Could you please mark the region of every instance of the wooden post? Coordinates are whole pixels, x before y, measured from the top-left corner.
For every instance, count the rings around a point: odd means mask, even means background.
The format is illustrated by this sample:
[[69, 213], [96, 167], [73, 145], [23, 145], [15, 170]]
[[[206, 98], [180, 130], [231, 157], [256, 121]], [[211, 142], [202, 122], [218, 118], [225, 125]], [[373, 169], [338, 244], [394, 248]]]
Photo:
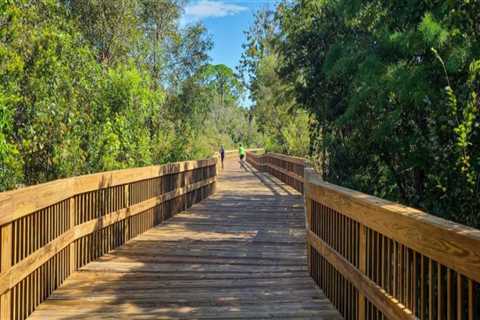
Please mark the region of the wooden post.
[[[73, 230], [75, 227], [76, 209], [75, 202], [75, 198], [71, 197], [69, 201], [69, 206], [70, 230]], [[75, 241], [74, 241], [69, 245], [70, 255], [70, 274], [72, 274], [75, 270], [76, 272], [76, 258], [75, 245]]]
[[219, 155], [215, 155], [215, 164], [216, 172], [216, 176], [218, 176], [221, 170], [221, 167]]
[[[12, 266], [13, 233], [13, 229], [12, 222], [8, 223], [8, 224], [1, 226], [0, 232], [1, 234], [1, 261], [0, 270], [2, 274], [8, 272]], [[0, 319], [11, 319], [12, 302], [11, 299], [11, 290], [9, 290], [0, 296]]]
[[[181, 210], [186, 211], [188, 208], [188, 200], [189, 196], [188, 192], [185, 192], [185, 193], [181, 198], [183, 202], [183, 209]], [[183, 172], [183, 177], [184, 181], [183, 186], [184, 184], [184, 190], [188, 190], [188, 183], [187, 174], [188, 170], [187, 170]], [[205, 170], [205, 167], [200, 170]], [[192, 191], [195, 192], [197, 191]]]
[[218, 166], [219, 168], [219, 161], [217, 157], [215, 165], [216, 167], [216, 173], [214, 179], [214, 181], [212, 183], [212, 189], [210, 193], [211, 194], [215, 194], [217, 190], [217, 180], [219, 175], [219, 171]]
[[[365, 225], [361, 224], [359, 226], [359, 271], [366, 275], [366, 254], [367, 250], [366, 245], [366, 229]], [[358, 315], [357, 320], [365, 320], [365, 311], [366, 306], [365, 296], [359, 292], [358, 297]]]
[[311, 263], [311, 251], [310, 244], [308, 238], [308, 233], [311, 229], [312, 205], [311, 207], [312, 202], [310, 198], [309, 199], [307, 193], [305, 193], [304, 196], [305, 219], [306, 235], [306, 241], [307, 259], [307, 263], [309, 274], [311, 275], [312, 268]]
[[[130, 218], [128, 217], [125, 218], [124, 227], [124, 242], [126, 243], [129, 239], [129, 232]], [[126, 209], [127, 207], [127, 211], [128, 213], [129, 203], [129, 184], [126, 184], [124, 187], [125, 206]]]

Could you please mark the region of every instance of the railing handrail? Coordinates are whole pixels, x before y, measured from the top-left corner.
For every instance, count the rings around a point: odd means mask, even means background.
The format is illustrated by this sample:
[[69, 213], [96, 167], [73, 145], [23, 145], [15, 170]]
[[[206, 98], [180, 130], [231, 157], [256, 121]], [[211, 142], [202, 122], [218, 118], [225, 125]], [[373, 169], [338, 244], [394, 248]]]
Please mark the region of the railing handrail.
[[[298, 157], [294, 157], [281, 154], [268, 152], [260, 155], [251, 152], [247, 152], [247, 161], [260, 171], [266, 171], [273, 175], [294, 188], [298, 191], [303, 192], [303, 169], [305, 165], [305, 159]], [[272, 163], [272, 159], [280, 160], [279, 166]], [[291, 167], [295, 167], [301, 171], [301, 172], [289, 170]], [[290, 167], [283, 165], [290, 164]]]
[[[420, 210], [340, 186], [325, 181], [311, 168], [306, 168], [305, 180], [306, 184], [305, 188], [314, 200], [318, 200], [330, 207], [347, 215], [354, 220], [361, 223], [374, 230], [380, 232], [405, 245], [441, 263], [446, 266], [461, 272], [473, 280], [480, 282], [480, 230], [432, 215]], [[414, 230], [407, 230], [414, 233], [406, 235], [406, 228], [412, 227], [414, 225]], [[314, 190], [310, 186], [319, 187], [321, 191]], [[345, 201], [349, 202], [349, 206], [343, 205]], [[446, 252], [445, 249], [450, 249], [454, 252]], [[421, 234], [420, 239], [417, 234]], [[441, 248], [435, 244], [440, 244]]]
[[[0, 226], [58, 202], [65, 200], [77, 194], [83, 193], [104, 188], [126, 184], [142, 180], [191, 170], [202, 167], [210, 166], [217, 156], [218, 152], [216, 152], [211, 159], [193, 160], [158, 165], [114, 170], [64, 178], [29, 186], [3, 192], [0, 192]], [[262, 151], [262, 148], [245, 149], [248, 152]], [[235, 149], [225, 151], [227, 155], [233, 154], [239, 151]]]
[[[427, 248], [428, 256], [432, 258], [437, 259], [447, 266], [462, 271], [467, 276], [480, 283], [480, 237], [480, 230], [445, 219], [411, 207], [363, 193], [355, 190], [333, 184], [325, 181], [310, 167], [305, 167], [304, 182], [314, 185], [346, 198], [362, 207], [365, 210], [374, 213], [372, 210], [379, 210], [381, 214], [386, 214], [391, 221], [393, 227], [397, 223], [408, 223], [403, 221], [397, 221], [398, 218], [409, 220], [423, 230], [423, 225], [429, 228], [425, 235], [429, 239], [421, 242], [441, 242], [445, 241], [444, 236], [451, 237], [455, 239], [450, 245], [452, 249], [465, 251], [465, 253], [471, 252], [467, 256], [459, 254], [459, 258], [451, 260], [451, 257], [445, 257], [445, 252], [440, 252], [435, 248]], [[347, 208], [348, 212], [354, 220], [364, 223], [378, 231], [384, 227], [379, 225], [374, 219], [364, 213], [362, 215], [356, 214], [353, 209]], [[304, 158], [296, 157], [270, 152], [262, 155], [254, 155], [257, 157], [271, 156], [294, 163], [306, 163]], [[410, 237], [404, 239], [401, 235], [394, 231], [392, 237], [398, 241], [405, 241], [407, 245], [413, 245], [412, 249], [420, 247], [417, 243], [418, 239]], [[334, 198], [322, 197], [325, 201], [334, 202]], [[442, 235], [436, 238], [435, 237], [438, 233]], [[308, 192], [314, 192], [311, 188]], [[426, 247], [421, 246], [420, 250]]]
[[[311, 275], [346, 319], [362, 320], [376, 318], [380, 314], [389, 319], [423, 319], [427, 313], [440, 318], [449, 312], [452, 319], [472, 319], [480, 315], [475, 299], [480, 295], [480, 230], [446, 220], [423, 211], [326, 182], [303, 159], [279, 154], [267, 153], [260, 156], [251, 154], [247, 159], [258, 170], [267, 171], [298, 190], [304, 190], [308, 263]], [[303, 165], [304, 171], [301, 177], [297, 175], [298, 168], [292, 164]], [[280, 159], [279, 167], [271, 163], [273, 159]]]
[[160, 165], [115, 170], [65, 178], [0, 193], [0, 226], [22, 217], [31, 213], [72, 197], [79, 194], [104, 188], [117, 186], [152, 178], [193, 170], [193, 169], [211, 166], [216, 160], [212, 158], [209, 159], [186, 161], [171, 163]]
[[[208, 159], [173, 163], [162, 165], [111, 171], [67, 178], [0, 193], [0, 236], [1, 240], [0, 261], [0, 319], [24, 319], [74, 271], [91, 261], [115, 248], [180, 211], [203, 199], [214, 192], [218, 166], [218, 155]], [[40, 273], [47, 275], [40, 277]]]
[[266, 153], [270, 156], [274, 157], [290, 162], [298, 164], [303, 165], [306, 163], [306, 159], [301, 157], [285, 155], [283, 154], [271, 152]]

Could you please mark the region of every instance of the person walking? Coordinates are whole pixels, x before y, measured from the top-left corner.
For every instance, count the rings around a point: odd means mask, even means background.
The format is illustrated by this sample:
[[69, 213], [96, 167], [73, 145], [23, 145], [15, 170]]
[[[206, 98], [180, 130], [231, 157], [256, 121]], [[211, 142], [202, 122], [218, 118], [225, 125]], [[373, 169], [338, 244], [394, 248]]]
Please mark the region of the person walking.
[[244, 147], [240, 144], [239, 151], [240, 160], [242, 163], [245, 157], [245, 151]]
[[224, 162], [225, 154], [225, 150], [223, 145], [221, 145], [220, 151], [219, 151], [221, 159], [222, 170], [223, 168], [224, 170]]

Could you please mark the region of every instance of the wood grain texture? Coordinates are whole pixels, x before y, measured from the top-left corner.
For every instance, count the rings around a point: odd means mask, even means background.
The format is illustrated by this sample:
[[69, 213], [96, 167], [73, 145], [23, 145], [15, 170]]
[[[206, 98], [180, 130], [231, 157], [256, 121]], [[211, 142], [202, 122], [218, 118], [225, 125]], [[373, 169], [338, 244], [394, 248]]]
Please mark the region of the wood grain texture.
[[306, 263], [305, 240], [305, 223], [302, 196], [292, 188], [265, 173], [260, 173], [247, 164], [240, 166], [238, 161], [226, 161], [226, 169], [218, 179], [216, 194], [145, 233], [99, 259], [84, 266], [70, 276], [58, 290], [31, 315], [30, 319], [247, 319], [342, 319], [338, 313], [309, 276]]
[[269, 173], [296, 190], [303, 193], [303, 188], [304, 178], [303, 178], [305, 166], [305, 160], [302, 158], [295, 157], [274, 153], [267, 153], [259, 155], [252, 152], [247, 152], [246, 161], [253, 166], [256, 170], [264, 171]]
[[305, 159], [300, 157], [290, 156], [285, 155], [283, 154], [275, 153], [271, 153], [270, 151], [269, 156], [277, 158], [290, 162], [295, 163], [301, 165], [305, 165]]
[[[463, 320], [480, 318], [480, 306], [477, 300], [479, 290], [480, 268], [480, 231], [475, 229], [448, 221], [415, 209], [325, 182], [309, 168], [305, 168], [304, 193], [307, 201], [312, 201], [310, 216], [313, 222], [308, 229], [308, 242], [313, 248], [311, 255], [318, 257], [311, 262], [310, 270], [322, 270], [311, 275], [347, 319], [456, 319]], [[358, 291], [358, 313], [356, 317], [348, 317], [344, 311], [344, 303], [338, 301], [338, 289], [343, 292], [349, 286], [338, 276], [338, 272], [352, 283]], [[350, 250], [345, 251], [352, 222], [359, 225], [360, 237], [357, 246], [353, 247], [355, 257], [359, 256], [360, 260], [358, 265], [352, 263]], [[325, 259], [330, 266], [322, 267]]]
[[271, 164], [266, 164], [265, 166], [269, 167], [273, 170], [279, 171], [280, 172], [302, 183], [304, 182], [304, 178], [303, 177], [298, 175], [293, 172], [289, 171], [275, 165]]
[[[11, 270], [12, 260], [12, 244], [13, 240], [12, 233], [12, 225], [11, 223], [0, 227], [1, 250], [0, 259], [0, 274], [5, 274]], [[1, 292], [0, 295], [0, 319], [10, 319], [11, 315], [11, 296], [9, 293], [5, 293]]]
[[158, 197], [147, 200], [128, 208], [122, 209], [91, 221], [75, 226], [51, 242], [39, 249], [17, 264], [12, 268], [5, 269], [0, 275], [0, 295], [12, 288], [39, 267], [67, 246], [71, 245], [74, 241], [94, 232], [94, 231], [102, 229], [127, 218], [137, 215], [162, 203], [202, 187], [212, 184], [216, 178], [210, 178], [162, 195]]
[[437, 261], [443, 265], [459, 272], [480, 283], [480, 230], [473, 229], [426, 213], [416, 209], [408, 207], [382, 199], [325, 182], [311, 174], [307, 174], [305, 188], [309, 197], [339, 212], [362, 224], [395, 240], [424, 255]]
[[[203, 160], [163, 165], [165, 166], [132, 169], [71, 178], [0, 194], [0, 199], [7, 202], [0, 203], [0, 207], [4, 210], [8, 209], [14, 211], [2, 212], [1, 219], [7, 222], [0, 226], [1, 243], [0, 284], [0, 319], [25, 319], [43, 301], [69, 277], [72, 272], [174, 215], [211, 195], [215, 188], [217, 158]], [[110, 177], [108, 183], [99, 185], [94, 182], [106, 177]], [[85, 183], [77, 186], [81, 182]]]
[[[335, 250], [331, 248], [311, 231], [309, 231], [307, 237], [310, 243], [327, 261], [333, 265], [338, 272], [339, 272], [355, 286], [359, 291], [364, 296], [374, 303], [375, 305], [380, 306], [380, 310], [390, 319], [395, 320], [414, 320], [417, 318], [411, 314], [411, 312], [392, 297], [387, 294], [381, 287], [377, 285], [356, 268], [344, 258], [337, 254]], [[359, 311], [359, 316], [362, 315]], [[362, 310], [363, 306], [359, 309]]]
[[215, 158], [205, 160], [180, 162], [162, 165], [111, 171], [57, 180], [50, 182], [6, 192], [0, 193], [0, 226], [58, 202], [71, 198], [72, 196], [101, 188], [111, 187], [160, 176], [192, 170], [198, 168], [206, 167], [215, 164], [216, 160]]

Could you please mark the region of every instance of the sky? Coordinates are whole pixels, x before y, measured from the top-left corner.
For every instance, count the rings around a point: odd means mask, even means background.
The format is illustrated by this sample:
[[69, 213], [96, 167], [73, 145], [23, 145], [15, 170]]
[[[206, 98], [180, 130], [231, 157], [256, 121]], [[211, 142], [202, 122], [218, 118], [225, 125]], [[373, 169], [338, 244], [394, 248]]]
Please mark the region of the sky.
[[[244, 31], [248, 30], [250, 26], [254, 21], [254, 15], [257, 10], [267, 8], [271, 8], [278, 1], [274, 0], [191, 0], [185, 9], [182, 23], [202, 22], [206, 27], [214, 43], [214, 47], [210, 53], [212, 64], [225, 64], [234, 70], [238, 63], [243, 50], [241, 46], [245, 41], [245, 36]], [[242, 103], [246, 108], [252, 103], [247, 97]]]

